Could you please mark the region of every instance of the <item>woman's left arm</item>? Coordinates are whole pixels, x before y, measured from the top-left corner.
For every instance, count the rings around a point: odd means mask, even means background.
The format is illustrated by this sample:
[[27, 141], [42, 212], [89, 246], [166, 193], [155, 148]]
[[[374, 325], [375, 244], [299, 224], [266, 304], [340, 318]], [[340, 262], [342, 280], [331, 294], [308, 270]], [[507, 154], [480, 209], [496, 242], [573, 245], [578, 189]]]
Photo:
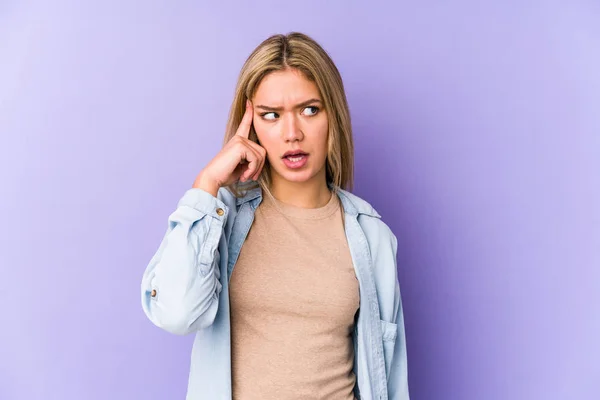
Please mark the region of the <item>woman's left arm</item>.
[[391, 233], [393, 254], [394, 268], [396, 272], [395, 277], [394, 304], [394, 322], [397, 326], [397, 332], [393, 355], [389, 372], [388, 383], [388, 398], [391, 400], [409, 400], [407, 355], [406, 344], [406, 340], [402, 302], [399, 282], [397, 276], [397, 239], [393, 233]]
[[396, 237], [387, 224], [379, 220], [377, 240], [372, 240], [372, 252], [374, 259], [378, 300], [381, 320], [386, 367], [388, 391], [388, 399], [393, 400], [409, 400], [407, 359], [406, 340], [402, 302], [397, 267], [397, 254], [398, 242]]

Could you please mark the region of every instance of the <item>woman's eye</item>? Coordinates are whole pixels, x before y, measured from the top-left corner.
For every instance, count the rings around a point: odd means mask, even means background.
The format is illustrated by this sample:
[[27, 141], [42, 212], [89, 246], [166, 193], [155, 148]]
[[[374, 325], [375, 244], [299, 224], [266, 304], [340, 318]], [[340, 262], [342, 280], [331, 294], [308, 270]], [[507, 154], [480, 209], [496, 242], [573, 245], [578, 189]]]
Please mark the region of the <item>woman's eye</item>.
[[262, 114], [261, 113], [261, 117], [267, 120], [275, 120], [277, 118], [277, 114], [274, 112], [270, 112]]
[[[317, 114], [319, 110], [319, 108], [314, 106], [309, 106], [304, 109], [303, 112], [304, 115], [312, 116]], [[307, 111], [308, 109], [308, 113]]]

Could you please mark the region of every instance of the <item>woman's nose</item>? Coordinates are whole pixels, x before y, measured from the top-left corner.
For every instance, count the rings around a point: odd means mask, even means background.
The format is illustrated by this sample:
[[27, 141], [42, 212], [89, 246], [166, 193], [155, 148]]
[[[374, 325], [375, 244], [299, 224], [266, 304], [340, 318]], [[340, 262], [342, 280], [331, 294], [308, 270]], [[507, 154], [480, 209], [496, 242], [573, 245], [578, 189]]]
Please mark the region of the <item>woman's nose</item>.
[[296, 141], [301, 140], [303, 135], [300, 128], [299, 123], [296, 116], [289, 116], [286, 118], [284, 118], [283, 131], [283, 137], [287, 142], [292, 141]]

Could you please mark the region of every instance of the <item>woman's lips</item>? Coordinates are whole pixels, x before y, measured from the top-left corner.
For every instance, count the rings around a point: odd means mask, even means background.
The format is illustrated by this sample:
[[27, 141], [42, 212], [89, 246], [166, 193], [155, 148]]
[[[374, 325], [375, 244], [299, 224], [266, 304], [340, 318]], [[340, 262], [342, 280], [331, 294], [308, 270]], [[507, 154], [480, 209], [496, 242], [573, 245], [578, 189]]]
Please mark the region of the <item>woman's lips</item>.
[[292, 155], [285, 157], [282, 158], [283, 162], [288, 168], [293, 169], [298, 169], [303, 167], [306, 163], [309, 155], [307, 154], [299, 154], [295, 155]]

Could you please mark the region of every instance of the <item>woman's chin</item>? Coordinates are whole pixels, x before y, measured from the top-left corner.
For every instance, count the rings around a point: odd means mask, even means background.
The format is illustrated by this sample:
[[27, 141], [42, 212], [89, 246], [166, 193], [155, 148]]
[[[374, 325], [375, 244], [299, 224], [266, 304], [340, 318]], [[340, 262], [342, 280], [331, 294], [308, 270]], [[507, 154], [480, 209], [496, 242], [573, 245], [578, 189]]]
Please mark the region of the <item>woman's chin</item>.
[[298, 183], [308, 182], [312, 177], [311, 171], [307, 170], [302, 171], [281, 171], [279, 174], [282, 179], [289, 182]]

